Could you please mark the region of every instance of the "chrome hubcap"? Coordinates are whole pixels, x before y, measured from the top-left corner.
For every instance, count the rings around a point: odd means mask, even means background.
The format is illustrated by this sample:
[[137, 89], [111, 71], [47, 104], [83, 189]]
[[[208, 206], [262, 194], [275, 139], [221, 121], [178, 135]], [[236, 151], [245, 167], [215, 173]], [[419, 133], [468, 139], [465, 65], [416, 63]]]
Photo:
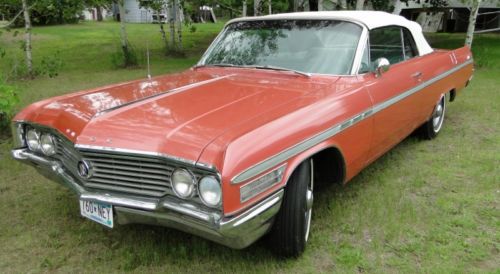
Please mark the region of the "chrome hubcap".
[[432, 118], [433, 128], [434, 132], [438, 133], [441, 128], [444, 120], [445, 108], [445, 98], [446, 97], [442, 96], [435, 108]]
[[305, 241], [307, 242], [309, 236], [311, 223], [312, 211], [313, 202], [314, 200], [313, 193], [314, 185], [313, 162], [311, 159], [310, 166], [311, 170], [310, 179], [306, 193], [305, 192], [306, 198], [306, 203], [305, 218], [306, 224], [305, 222], [306, 227], [305, 236]]

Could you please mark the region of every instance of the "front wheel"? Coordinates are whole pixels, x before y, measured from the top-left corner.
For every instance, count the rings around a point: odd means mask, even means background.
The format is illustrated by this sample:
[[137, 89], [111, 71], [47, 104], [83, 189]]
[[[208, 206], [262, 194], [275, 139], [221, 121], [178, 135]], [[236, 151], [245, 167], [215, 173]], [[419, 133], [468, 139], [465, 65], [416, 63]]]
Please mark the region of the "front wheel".
[[444, 121], [446, 106], [446, 96], [443, 94], [440, 99], [437, 103], [431, 116], [428, 121], [425, 122], [418, 130], [422, 138], [430, 140], [436, 137], [440, 131], [443, 125]]
[[309, 238], [312, 214], [313, 196], [314, 183], [312, 171], [312, 160], [308, 160], [299, 165], [291, 176], [286, 187], [281, 208], [275, 219], [274, 225], [270, 235], [272, 247], [279, 255], [287, 257], [296, 257], [302, 254], [305, 249], [306, 244]]

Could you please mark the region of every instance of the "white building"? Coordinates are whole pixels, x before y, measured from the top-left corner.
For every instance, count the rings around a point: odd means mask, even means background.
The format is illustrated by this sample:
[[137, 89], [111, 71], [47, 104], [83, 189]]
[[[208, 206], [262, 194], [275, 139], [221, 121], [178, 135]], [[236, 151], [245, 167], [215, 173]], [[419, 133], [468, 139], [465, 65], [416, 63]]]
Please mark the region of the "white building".
[[[125, 12], [124, 17], [126, 22], [135, 23], [150, 23], [158, 21], [158, 14], [151, 9], [140, 7], [139, 0], [124, 0], [124, 6]], [[164, 9], [160, 12], [159, 16], [161, 21], [166, 22], [168, 18], [168, 14], [167, 1], [165, 1], [165, 5]], [[117, 21], [120, 17], [118, 6], [114, 5], [113, 8], [113, 13]], [[181, 12], [180, 20], [183, 21], [183, 15]]]

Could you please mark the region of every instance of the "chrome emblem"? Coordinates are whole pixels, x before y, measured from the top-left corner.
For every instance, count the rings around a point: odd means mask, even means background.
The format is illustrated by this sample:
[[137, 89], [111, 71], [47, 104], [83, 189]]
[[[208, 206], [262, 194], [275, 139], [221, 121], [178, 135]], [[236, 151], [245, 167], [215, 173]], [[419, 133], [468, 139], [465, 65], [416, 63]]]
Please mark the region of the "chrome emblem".
[[91, 172], [90, 165], [85, 161], [80, 161], [78, 164], [77, 169], [78, 167], [78, 174], [83, 178], [87, 179], [91, 176]]

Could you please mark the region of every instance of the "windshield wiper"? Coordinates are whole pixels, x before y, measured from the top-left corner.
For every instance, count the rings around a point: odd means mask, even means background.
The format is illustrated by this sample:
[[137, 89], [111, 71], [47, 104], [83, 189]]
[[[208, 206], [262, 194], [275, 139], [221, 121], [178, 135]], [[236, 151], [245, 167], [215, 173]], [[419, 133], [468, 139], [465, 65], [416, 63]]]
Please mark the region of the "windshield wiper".
[[300, 71], [282, 67], [269, 65], [237, 65], [226, 63], [219, 63], [217, 64], [203, 64], [194, 66], [195, 69], [201, 67], [232, 67], [245, 68], [264, 69], [280, 71], [287, 71], [291, 72], [308, 77], [310, 77], [313, 75], [310, 73], [308, 73]]
[[277, 66], [267, 65], [250, 65], [246, 66], [242, 66], [246, 68], [265, 69], [281, 71], [287, 71], [291, 72], [308, 77], [310, 77], [313, 75], [310, 73], [304, 72], [292, 69]]
[[227, 63], [221, 63], [217, 64], [204, 64], [196, 65], [192, 68], [196, 68], [194, 69], [201, 67], [239, 67], [239, 66]]

